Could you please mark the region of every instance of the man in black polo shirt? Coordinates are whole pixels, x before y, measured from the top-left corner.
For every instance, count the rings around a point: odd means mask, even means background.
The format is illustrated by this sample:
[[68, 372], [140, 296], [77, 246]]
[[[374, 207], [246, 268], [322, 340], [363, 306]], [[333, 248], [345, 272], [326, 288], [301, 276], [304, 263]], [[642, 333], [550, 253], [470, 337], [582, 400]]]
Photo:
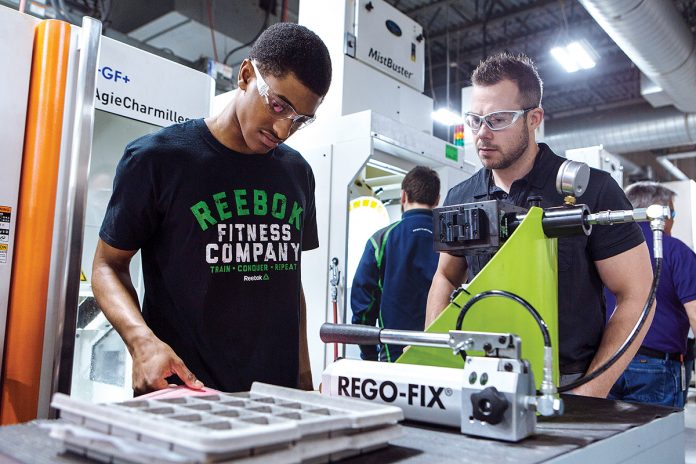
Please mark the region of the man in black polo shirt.
[[[649, 254], [640, 229], [635, 223], [610, 226], [595, 226], [590, 237], [580, 236], [558, 239], [559, 299], [559, 340], [561, 384], [567, 384], [604, 363], [623, 342], [638, 318], [647, 298], [652, 279]], [[528, 57], [502, 53], [488, 58], [479, 65], [472, 75], [471, 111], [466, 114], [466, 123], [472, 130], [478, 154], [484, 167], [473, 176], [450, 190], [444, 204], [449, 205], [494, 199], [525, 207], [529, 196], [542, 196], [542, 207], [560, 206], [564, 198], [555, 190], [555, 177], [564, 159], [554, 154], [548, 146], [535, 140], [535, 131], [543, 121], [544, 112], [541, 107], [542, 83], [534, 64]], [[428, 297], [426, 327], [448, 306], [450, 293], [465, 281], [469, 269], [473, 278], [491, 257], [473, 257], [461, 258], [442, 253]], [[588, 187], [581, 199], [592, 211], [631, 209], [631, 205], [618, 185], [607, 173], [592, 168]], [[611, 387], [633, 357], [650, 325], [650, 319], [630, 348], [613, 367], [592, 381], [575, 389], [575, 393], [587, 396], [606, 397]], [[605, 326], [604, 285], [617, 295], [618, 307], [616, 313]]]

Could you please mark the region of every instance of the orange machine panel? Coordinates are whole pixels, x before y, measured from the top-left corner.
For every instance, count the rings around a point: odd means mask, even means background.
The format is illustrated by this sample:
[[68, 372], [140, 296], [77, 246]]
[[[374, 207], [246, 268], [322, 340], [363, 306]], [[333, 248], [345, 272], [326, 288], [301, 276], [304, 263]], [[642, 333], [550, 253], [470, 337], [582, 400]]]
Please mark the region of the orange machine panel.
[[36, 419], [40, 383], [48, 285], [61, 140], [70, 39], [70, 26], [63, 21], [49, 20], [39, 23], [35, 32], [24, 150], [22, 163], [14, 255], [10, 290], [0, 412], [0, 423], [4, 425]]

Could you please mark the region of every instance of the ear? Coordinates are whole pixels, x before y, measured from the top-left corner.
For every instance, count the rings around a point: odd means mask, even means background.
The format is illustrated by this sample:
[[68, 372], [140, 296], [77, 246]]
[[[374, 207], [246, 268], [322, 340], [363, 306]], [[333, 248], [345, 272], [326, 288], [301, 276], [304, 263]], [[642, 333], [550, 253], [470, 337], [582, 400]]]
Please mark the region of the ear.
[[250, 78], [254, 75], [253, 68], [251, 64], [249, 59], [245, 59], [242, 63], [239, 70], [238, 77], [238, 87], [242, 90], [246, 90], [249, 84]]
[[405, 191], [403, 190], [401, 190], [401, 194], [400, 201], [402, 205], [406, 204], [408, 201], [407, 195]]
[[544, 112], [543, 108], [536, 108], [529, 111], [528, 116], [528, 120], [530, 128], [534, 131], [542, 124], [544, 117]]

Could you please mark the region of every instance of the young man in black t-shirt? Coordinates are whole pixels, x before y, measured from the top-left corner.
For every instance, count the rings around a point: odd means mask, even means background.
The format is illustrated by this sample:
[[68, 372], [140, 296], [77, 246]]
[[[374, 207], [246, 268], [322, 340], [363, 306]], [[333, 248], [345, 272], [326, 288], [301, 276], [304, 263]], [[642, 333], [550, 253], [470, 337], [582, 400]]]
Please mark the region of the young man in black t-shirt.
[[[302, 156], [282, 143], [295, 131], [311, 122], [331, 83], [331, 65], [328, 51], [317, 35], [297, 24], [282, 23], [269, 27], [259, 38], [238, 72], [238, 91], [220, 115], [203, 120], [187, 121], [129, 143], [116, 172], [113, 194], [102, 226], [93, 269], [93, 290], [102, 310], [124, 340], [133, 358], [133, 388], [137, 394], [166, 387], [176, 377], [191, 388], [210, 387], [226, 391], [247, 391], [253, 381], [311, 389], [312, 383], [307, 346], [304, 297], [300, 278], [301, 252], [318, 247], [312, 170]], [[140, 249], [142, 254], [145, 291], [142, 312], [128, 271], [131, 258]]]
[[[559, 343], [561, 384], [567, 384], [605, 362], [620, 346], [637, 320], [647, 299], [652, 277], [649, 254], [639, 227], [634, 223], [612, 226], [596, 226], [589, 237], [572, 237], [559, 239], [558, 247], [559, 253]], [[496, 199], [527, 207], [527, 197], [542, 195], [542, 207], [563, 205], [563, 197], [555, 191], [555, 178], [563, 159], [554, 154], [547, 145], [535, 142], [535, 131], [543, 121], [544, 112], [541, 106], [542, 82], [530, 58], [503, 53], [488, 58], [479, 65], [472, 75], [473, 87], [470, 112], [466, 114], [466, 123], [472, 130], [478, 154], [484, 168], [469, 179], [451, 189], [444, 204], [449, 205], [492, 199]], [[442, 253], [429, 294], [426, 315], [426, 327], [447, 307], [451, 292], [466, 280], [468, 269], [474, 276], [484, 266], [486, 260], [479, 257], [465, 259]], [[606, 172], [592, 169], [587, 190], [580, 199], [594, 211], [632, 208], [620, 188]], [[575, 393], [587, 396], [606, 397], [611, 387], [633, 357], [650, 325], [650, 319], [630, 348], [614, 366], [592, 381], [575, 389]], [[602, 293], [604, 285], [619, 294], [617, 311], [604, 329], [604, 305]]]

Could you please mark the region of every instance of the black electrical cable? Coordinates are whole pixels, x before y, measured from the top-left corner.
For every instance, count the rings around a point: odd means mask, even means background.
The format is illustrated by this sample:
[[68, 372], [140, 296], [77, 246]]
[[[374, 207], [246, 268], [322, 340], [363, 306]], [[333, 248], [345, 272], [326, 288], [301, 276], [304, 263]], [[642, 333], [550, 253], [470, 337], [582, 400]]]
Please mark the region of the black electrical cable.
[[235, 48], [226, 54], [223, 60], [223, 64], [227, 64], [230, 57], [236, 52], [251, 45], [255, 42], [265, 29], [266, 29], [270, 13], [270, 8], [266, 10], [263, 24], [257, 33], [250, 41]]
[[461, 330], [463, 320], [466, 314], [471, 307], [478, 302], [484, 299], [492, 297], [504, 297], [516, 302], [527, 309], [537, 323], [542, 333], [544, 341], [544, 346], [551, 347], [551, 339], [547, 325], [541, 316], [535, 308], [525, 300], [519, 296], [513, 293], [501, 290], [490, 290], [477, 294], [472, 298], [461, 308], [456, 324], [456, 330]]
[[655, 270], [651, 289], [640, 318], [634, 326], [629, 336], [611, 358], [591, 373], [584, 376], [568, 384], [558, 388], [558, 392], [566, 392], [584, 384], [596, 378], [610, 368], [626, 351], [633, 342], [645, 323], [649, 314], [651, 308], [656, 296], [656, 292], [662, 267], [662, 258], [655, 258]]

